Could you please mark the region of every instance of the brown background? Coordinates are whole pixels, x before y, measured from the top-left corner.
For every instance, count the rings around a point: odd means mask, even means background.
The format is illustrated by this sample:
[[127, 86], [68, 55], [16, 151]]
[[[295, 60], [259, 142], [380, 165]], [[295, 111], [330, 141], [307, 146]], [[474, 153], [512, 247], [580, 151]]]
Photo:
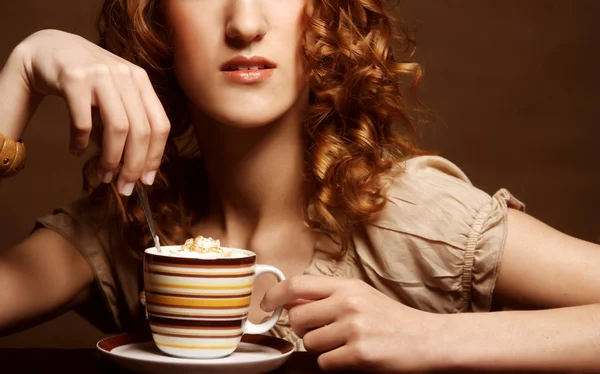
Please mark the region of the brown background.
[[[600, 0], [402, 0], [399, 15], [414, 29], [419, 48], [418, 59], [426, 68], [426, 78], [422, 88], [424, 101], [437, 115], [436, 121], [425, 130], [425, 144], [442, 151], [442, 155], [456, 162], [470, 177], [474, 184], [491, 193], [505, 186], [527, 203], [530, 213], [564, 232], [591, 241], [600, 241], [600, 165], [600, 129], [597, 119], [600, 115], [600, 55], [598, 51]], [[29, 147], [29, 167], [16, 178], [3, 181], [0, 190], [0, 250], [15, 244], [30, 232], [34, 218], [78, 196], [81, 180], [79, 170], [83, 160], [72, 157], [68, 152], [68, 119], [63, 101], [50, 97], [45, 101], [32, 122], [25, 137]], [[101, 0], [22, 0], [4, 1], [0, 8], [0, 61], [4, 61], [13, 47], [26, 36], [39, 29], [54, 28], [77, 33], [91, 39], [95, 38], [94, 22]], [[76, 315], [70, 313], [40, 327], [0, 340], [0, 346], [92, 346], [101, 334]]]

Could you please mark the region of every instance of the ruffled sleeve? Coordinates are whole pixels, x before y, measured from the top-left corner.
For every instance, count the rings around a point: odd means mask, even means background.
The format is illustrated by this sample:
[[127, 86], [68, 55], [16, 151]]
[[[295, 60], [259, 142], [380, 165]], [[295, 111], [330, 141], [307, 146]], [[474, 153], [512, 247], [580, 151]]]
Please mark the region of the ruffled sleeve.
[[507, 208], [524, 210], [524, 205], [503, 188], [492, 196], [473, 186], [463, 172], [455, 165], [443, 158], [432, 156], [422, 156], [407, 161], [391, 180], [387, 195], [389, 200], [384, 209], [376, 215], [372, 221], [357, 231], [354, 237], [355, 250], [348, 258], [346, 276], [362, 278], [387, 294], [412, 307], [435, 312], [489, 311], [492, 307], [492, 297], [507, 233]]

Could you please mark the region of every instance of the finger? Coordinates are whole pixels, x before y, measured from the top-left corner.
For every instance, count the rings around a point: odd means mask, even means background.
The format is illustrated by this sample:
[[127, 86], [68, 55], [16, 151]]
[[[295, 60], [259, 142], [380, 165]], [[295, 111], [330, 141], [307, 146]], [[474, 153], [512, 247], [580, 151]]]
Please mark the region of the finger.
[[151, 135], [145, 164], [142, 176], [142, 182], [148, 185], [152, 184], [162, 159], [170, 130], [170, 123], [162, 104], [158, 98], [146, 73], [142, 68], [135, 67], [133, 71], [135, 81], [140, 90], [141, 99], [143, 103], [151, 129]]
[[361, 367], [361, 356], [357, 354], [355, 349], [347, 345], [342, 345], [337, 348], [325, 352], [320, 355], [317, 360], [318, 366], [324, 371], [338, 371], [352, 369], [357, 369]]
[[103, 175], [101, 179], [106, 183], [111, 181], [115, 171], [119, 165], [123, 152], [129, 128], [129, 121], [120, 96], [111, 77], [109, 68], [100, 70], [96, 84], [95, 91], [95, 98], [103, 125], [102, 153], [98, 164], [100, 171]]
[[328, 297], [340, 287], [342, 280], [335, 278], [323, 276], [302, 275], [287, 279], [277, 284], [267, 291], [261, 303], [261, 307], [264, 311], [269, 312], [274, 310], [279, 306], [289, 304], [298, 299], [319, 300]]
[[306, 333], [303, 338], [303, 343], [305, 348], [308, 352], [319, 353], [327, 352], [338, 348], [347, 343], [347, 336], [346, 336], [343, 323], [334, 323], [326, 325], [317, 329], [315, 329]]
[[139, 89], [133, 80], [130, 66], [123, 64], [118, 64], [113, 71], [113, 77], [116, 86], [120, 93], [121, 98], [129, 123], [129, 129], [126, 140], [123, 159], [123, 165], [121, 169], [117, 186], [120, 193], [127, 196], [131, 195], [136, 181], [140, 178], [145, 165], [150, 139], [151, 130], [144, 106], [141, 99]]
[[65, 88], [64, 95], [71, 121], [70, 138], [70, 152], [80, 157], [89, 145], [89, 140], [92, 129], [92, 98], [88, 88], [86, 91], [81, 85], [72, 85]]
[[315, 301], [294, 307], [290, 309], [288, 314], [290, 325], [300, 338], [308, 331], [316, 328], [320, 328], [328, 324], [334, 323], [339, 312], [334, 298], [329, 298], [318, 301]]
[[314, 300], [300, 299], [296, 299], [287, 304], [286, 303], [283, 307], [288, 310], [294, 307], [308, 303], [310, 303], [314, 302]]

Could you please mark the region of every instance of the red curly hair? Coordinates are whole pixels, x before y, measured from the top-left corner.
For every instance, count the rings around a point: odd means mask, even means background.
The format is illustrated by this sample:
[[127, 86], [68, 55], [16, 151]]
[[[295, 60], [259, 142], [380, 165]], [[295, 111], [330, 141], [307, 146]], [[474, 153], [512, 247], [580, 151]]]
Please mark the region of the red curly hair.
[[[310, 104], [305, 119], [306, 138], [307, 200], [313, 214], [307, 222], [312, 228], [334, 234], [341, 242], [341, 255], [347, 250], [350, 231], [356, 222], [368, 220], [372, 214], [382, 209], [386, 202], [384, 184], [386, 175], [399, 161], [423, 152], [414, 145], [416, 129], [409, 115], [409, 107], [399, 87], [399, 81], [409, 81], [409, 92], [415, 93], [422, 74], [419, 64], [411, 62], [416, 47], [406, 33], [402, 32], [395, 39], [402, 55], [396, 59], [392, 51], [393, 29], [387, 0], [308, 0], [306, 7], [307, 33], [314, 41], [303, 46], [311, 93]], [[171, 56], [159, 0], [105, 0], [99, 21], [100, 45], [146, 70], [171, 122], [172, 130], [157, 180], [149, 190], [161, 242], [165, 244], [176, 244], [191, 236], [191, 224], [207, 210], [207, 175], [198, 172], [197, 165], [193, 168], [188, 167], [189, 160], [180, 158], [172, 140], [190, 126], [181, 90], [173, 73]], [[84, 186], [93, 200], [119, 215], [124, 238], [128, 247], [138, 254], [150, 244], [151, 238], [146, 229], [143, 214], [137, 199], [120, 197], [114, 185], [93, 186], [95, 158], [91, 158], [84, 168]]]

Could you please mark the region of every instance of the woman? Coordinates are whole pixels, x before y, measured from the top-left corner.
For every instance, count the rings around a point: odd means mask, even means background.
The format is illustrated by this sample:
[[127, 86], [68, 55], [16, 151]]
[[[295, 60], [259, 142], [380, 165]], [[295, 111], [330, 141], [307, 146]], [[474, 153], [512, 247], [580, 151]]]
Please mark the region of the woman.
[[[390, 48], [392, 35], [384, 1], [164, 0], [106, 0], [101, 14], [101, 48], [73, 35], [55, 31], [41, 31], [24, 40], [14, 51], [0, 74], [1, 133], [12, 139], [20, 139], [29, 119], [44, 96], [57, 94], [66, 100], [72, 120], [71, 151], [80, 155], [92, 137], [100, 146], [99, 156], [86, 163], [84, 185], [90, 196], [40, 219], [30, 237], [0, 255], [0, 306], [0, 329], [13, 332], [74, 307], [106, 331], [144, 329], [140, 253], [151, 243], [139, 205], [130, 195], [137, 179], [147, 184], [162, 243], [178, 243], [197, 234], [220, 239], [226, 245], [255, 250], [261, 262], [279, 267], [289, 280], [276, 285], [263, 278], [256, 285], [249, 319], [260, 320], [280, 304], [289, 310], [272, 333], [294, 342], [298, 348], [319, 353], [319, 365], [325, 369], [355, 368], [377, 371], [409, 371], [439, 369], [506, 369], [599, 370], [600, 308], [600, 247], [557, 232], [522, 212], [524, 206], [504, 189], [491, 197], [471, 185], [465, 175], [448, 160], [426, 155], [413, 144], [410, 110], [395, 83], [407, 77], [419, 82], [420, 67], [410, 62], [411, 46], [405, 38], [406, 55], [395, 61]], [[11, 152], [3, 175], [14, 174], [23, 164], [14, 148], [4, 147], [2, 157]], [[96, 108], [102, 125], [92, 126], [92, 108]], [[504, 308], [537, 310], [486, 313]]]

